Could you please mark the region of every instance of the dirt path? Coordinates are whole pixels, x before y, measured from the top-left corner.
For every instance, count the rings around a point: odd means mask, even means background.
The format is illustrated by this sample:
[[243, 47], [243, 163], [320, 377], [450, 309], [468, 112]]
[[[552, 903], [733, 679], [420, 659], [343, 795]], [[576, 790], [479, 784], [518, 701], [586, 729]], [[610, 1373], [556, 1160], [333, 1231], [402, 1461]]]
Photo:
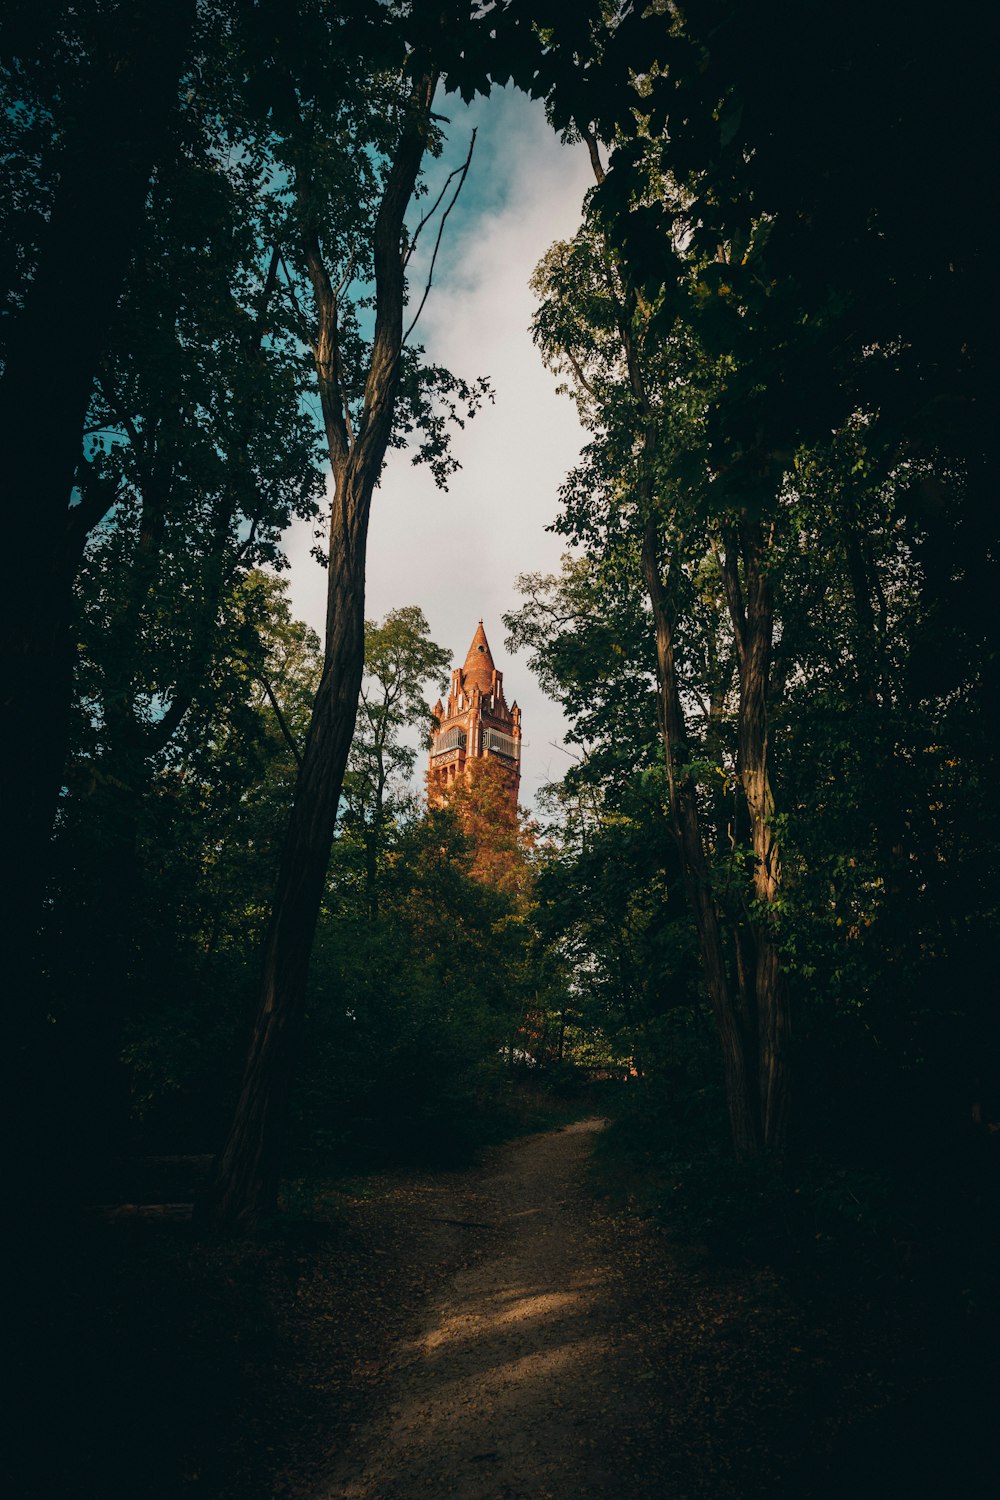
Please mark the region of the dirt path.
[[20, 1496], [146, 1500], [609, 1500], [879, 1500], [887, 1494], [957, 1494], [959, 1472], [994, 1477], [990, 1324], [968, 1369], [968, 1340], [929, 1344], [912, 1302], [885, 1300], [885, 1289], [722, 1259], [710, 1246], [677, 1240], [662, 1202], [647, 1218], [637, 1212], [629, 1156], [605, 1140], [594, 1181], [585, 1169], [601, 1123], [591, 1120], [492, 1148], [478, 1166], [385, 1170], [354, 1178], [311, 1176], [291, 1185], [281, 1225], [263, 1241], [205, 1242], [178, 1219], [134, 1213], [93, 1217], [39, 1260], [35, 1280], [18, 1289], [31, 1315], [16, 1368], [21, 1386], [44, 1394], [19, 1440], [2, 1454]]
[[491, 1173], [476, 1182], [474, 1192], [453, 1200], [449, 1217], [471, 1234], [486, 1235], [485, 1254], [432, 1295], [420, 1333], [397, 1350], [381, 1406], [316, 1492], [317, 1500], [414, 1500], [420, 1496], [451, 1496], [463, 1500], [553, 1500], [663, 1494], [642, 1450], [641, 1435], [650, 1429], [639, 1397], [649, 1373], [627, 1332], [628, 1318], [620, 1306], [606, 1227], [585, 1188], [584, 1170], [600, 1121], [592, 1119], [506, 1147]]
[[[680, 1246], [629, 1208], [595, 1197], [586, 1167], [603, 1122], [591, 1119], [495, 1148], [478, 1169], [372, 1178], [370, 1196], [351, 1205], [351, 1234], [303, 1280], [295, 1320], [304, 1338], [300, 1373], [321, 1399], [309, 1437], [266, 1491], [267, 1500], [708, 1500], [870, 1500], [890, 1493], [922, 1494], [919, 1484], [895, 1485], [905, 1445], [883, 1434], [899, 1398], [895, 1362], [868, 1304], [801, 1296], [775, 1269], [723, 1264], [704, 1246]], [[248, 1500], [245, 1484], [226, 1499]]]

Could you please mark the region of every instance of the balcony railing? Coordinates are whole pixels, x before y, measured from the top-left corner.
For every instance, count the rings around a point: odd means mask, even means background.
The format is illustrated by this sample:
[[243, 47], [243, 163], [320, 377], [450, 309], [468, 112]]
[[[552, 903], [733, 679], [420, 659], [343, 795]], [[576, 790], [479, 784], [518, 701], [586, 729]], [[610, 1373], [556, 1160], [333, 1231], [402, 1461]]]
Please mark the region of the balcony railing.
[[519, 760], [519, 744], [512, 737], [497, 730], [486, 728], [483, 732], [483, 750], [494, 754], [498, 754], [513, 760]]
[[432, 755], [435, 758], [459, 749], [465, 749], [467, 744], [467, 735], [465, 731], [458, 728], [452, 728], [444, 733], [435, 743]]

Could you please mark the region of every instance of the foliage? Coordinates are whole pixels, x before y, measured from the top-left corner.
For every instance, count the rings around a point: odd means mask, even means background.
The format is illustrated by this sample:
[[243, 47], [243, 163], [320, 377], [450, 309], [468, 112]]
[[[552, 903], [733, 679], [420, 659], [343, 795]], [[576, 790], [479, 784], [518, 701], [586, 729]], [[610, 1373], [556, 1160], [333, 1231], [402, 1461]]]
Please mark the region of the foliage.
[[[823, 14], [785, 1], [692, 0], [685, 5], [512, 0], [469, 11], [420, 1], [201, 2], [175, 34], [169, 111], [150, 136], [120, 269], [96, 290], [127, 151], [114, 170], [86, 163], [86, 201], [55, 260], [91, 267], [46, 322], [22, 325], [80, 164], [80, 141], [101, 140], [106, 119], [94, 102], [121, 60], [134, 64], [145, 7], [98, 1], [9, 7], [2, 22], [0, 132], [9, 190], [0, 208], [0, 334], [7, 369], [33, 327], [59, 326], [60, 338], [35, 338], [52, 410], [37, 401], [9, 453], [38, 488], [14, 485], [11, 530], [18, 648], [36, 696], [13, 692], [12, 745], [45, 744], [63, 793], [49, 857], [41, 994], [21, 993], [37, 903], [14, 936], [17, 1099], [31, 1098], [32, 1133], [23, 1178], [45, 1166], [44, 1196], [93, 1202], [116, 1157], [216, 1148], [239, 1092], [239, 1063], [277, 886], [287, 897], [305, 1008], [293, 1091], [289, 1054], [275, 1071], [277, 1111], [291, 1092], [291, 1147], [313, 1169], [422, 1156], [451, 1160], [503, 1129], [520, 1070], [539, 1094], [571, 1099], [581, 1072], [628, 1082], [607, 1152], [632, 1195], [674, 1238], [865, 1297], [906, 1280], [952, 1326], [997, 1312], [992, 1280], [1000, 1032], [996, 1012], [997, 800], [994, 465], [983, 396], [990, 263], [981, 203], [993, 134], [980, 17], [913, 9], [902, 26], [858, 0]], [[490, 398], [484, 381], [432, 365], [412, 338], [422, 302], [406, 286], [442, 204], [425, 205], [419, 162], [442, 149], [438, 82], [467, 98], [509, 79], [542, 99], [564, 139], [590, 154], [596, 179], [577, 232], [543, 255], [534, 284], [539, 351], [577, 405], [589, 441], [564, 484], [556, 529], [568, 541], [562, 570], [521, 579], [522, 604], [507, 618], [541, 682], [559, 700], [575, 760], [549, 792], [543, 828], [511, 807], [509, 789], [486, 761], [424, 816], [410, 787], [427, 715], [423, 693], [448, 663], [412, 605], [367, 624], [360, 674], [367, 508], [388, 447], [405, 449], [444, 487], [456, 467], [448, 436]], [[291, 616], [281, 537], [292, 519], [311, 521], [332, 586], [326, 642]], [[734, 1161], [725, 1124], [733, 1055], [745, 1063], [753, 1145]], [[766, 1092], [778, 1058], [792, 1129], [768, 1132]], [[312, 928], [297, 855], [305, 845], [320, 911], [309, 987], [304, 984]], [[282, 835], [296, 809], [296, 780], [315, 761], [279, 888]], [[246, 1332], [211, 1273], [227, 1350]], [[114, 1266], [95, 1239], [84, 1250], [82, 1282]], [[76, 1291], [52, 1301], [89, 1338]], [[74, 361], [95, 306], [113, 312]], [[82, 379], [84, 428], [62, 396]], [[76, 663], [66, 759], [62, 756], [70, 663]], [[127, 1368], [142, 1362], [145, 1324], [130, 1338]], [[719, 1052], [712, 1019], [732, 1021], [728, 1051]], [[71, 488], [48, 457], [69, 450]], [[252, 1327], [248, 1344], [268, 1355], [268, 1329]], [[719, 928], [714, 977], [705, 913]], [[29, 766], [9, 779], [26, 803]]]
[[[920, 90], [938, 66], [934, 27], [908, 36], [889, 88], [875, 66], [857, 72], [839, 34], [817, 60], [801, 18], [779, 2], [750, 18], [713, 3], [669, 13], [629, 6], [550, 38], [566, 69], [548, 74], [552, 117], [589, 151], [597, 179], [576, 237], [550, 249], [536, 274], [536, 339], [546, 360], [566, 381], [592, 438], [564, 486], [558, 527], [576, 547], [559, 578], [523, 580], [527, 603], [508, 621], [568, 713], [582, 756], [558, 796], [575, 814], [584, 787], [592, 822], [615, 812], [661, 727], [667, 743], [665, 800], [689, 895], [707, 886], [726, 931], [725, 981], [761, 1042], [754, 1066], [771, 1087], [770, 1024], [788, 992], [797, 1042], [780, 1062], [799, 1069], [799, 1138], [828, 1138], [829, 1120], [848, 1111], [849, 1080], [866, 1079], [865, 1130], [921, 1074], [923, 1103], [942, 1123], [979, 1110], [977, 1054], [995, 1056], [996, 1032], [976, 998], [984, 986], [959, 925], [941, 926], [941, 913], [959, 908], [978, 931], [996, 920], [987, 892], [998, 849], [992, 814], [961, 826], [964, 772], [995, 758], [984, 685], [996, 655], [983, 605], [991, 587], [964, 544], [978, 527], [985, 446], [971, 415], [983, 353], [973, 329], [982, 235], [966, 222], [962, 249], [932, 233], [898, 276], [915, 200], [906, 190], [915, 140], [931, 161], [952, 150], [941, 133], [928, 140]], [[695, 787], [699, 870], [681, 833], [675, 788]], [[933, 286], [953, 321], [951, 333], [916, 310]], [[836, 103], [849, 72], [857, 106], [847, 131]], [[660, 658], [659, 726], [649, 695], [654, 633]], [[959, 1000], [946, 1001], [940, 977], [948, 968], [968, 978]], [[978, 1038], [962, 1069], [942, 1033]], [[955, 112], [978, 141], [977, 103], [961, 98]], [[948, 57], [965, 56], [971, 37], [957, 27], [944, 44]], [[566, 863], [585, 879], [587, 851], [572, 838]], [[691, 905], [716, 1014], [702, 915]], [[827, 1102], [811, 1083], [831, 1071], [839, 1092]], [[586, 962], [600, 970], [603, 936], [592, 932]], [[995, 558], [995, 527], [982, 532], [986, 555]], [[569, 67], [582, 48], [590, 68]], [[757, 684], [743, 658], [753, 649]]]
[[[214, 672], [166, 751], [154, 763], [133, 826], [128, 944], [118, 1030], [94, 1034], [100, 1012], [97, 998], [81, 1019], [81, 994], [101, 995], [108, 986], [105, 899], [120, 789], [106, 784], [99, 759], [80, 754], [60, 829], [58, 871], [48, 935], [50, 1004], [67, 1079], [73, 1080], [72, 1110], [87, 1122], [78, 1132], [80, 1151], [104, 1150], [102, 1129], [151, 1149], [205, 1151], [215, 1144], [238, 1086], [236, 1068], [276, 874], [277, 852], [322, 665], [316, 636], [291, 617], [283, 577], [256, 570], [225, 600], [225, 614], [247, 651]], [[369, 627], [365, 698], [319, 928], [307, 1010], [302, 1082], [294, 1106], [294, 1148], [326, 1162], [459, 1152], [492, 1135], [508, 1114], [505, 1054], [537, 992], [531, 839], [511, 818], [506, 793], [487, 778], [468, 789], [460, 805], [424, 816], [407, 781], [418, 752], [408, 738], [430, 720], [420, 685], [437, 681], [449, 656], [432, 642], [419, 609], [404, 606]], [[122, 1103], [107, 1125], [95, 1117], [88, 1090], [102, 1048], [113, 1045], [119, 1058], [112, 1087]], [[374, 902], [368, 857], [378, 853]], [[86, 731], [99, 744], [101, 723], [95, 720]]]
[[447, 1154], [449, 1140], [459, 1152], [475, 1139], [479, 1105], [497, 1092], [502, 1050], [519, 1015], [523, 937], [509, 897], [485, 884], [474, 872], [475, 850], [450, 812], [416, 820], [398, 831], [388, 855], [378, 913], [373, 919], [356, 881], [348, 832], [335, 846], [329, 914], [321, 925], [312, 981], [308, 1024], [312, 1043], [300, 1110], [312, 1114], [313, 1142], [381, 1159], [424, 1153]]
[[[98, 1068], [107, 1076], [106, 1048], [120, 1055], [126, 1070], [115, 1087], [128, 1089], [129, 1111], [142, 1131], [159, 1140], [161, 1130], [179, 1132], [183, 1143], [203, 1147], [211, 1139], [224, 1104], [219, 1094], [220, 1078], [231, 1086], [239, 1033], [274, 878], [277, 837], [287, 811], [296, 768], [291, 744], [301, 744], [319, 673], [318, 640], [291, 616], [282, 579], [254, 570], [225, 601], [225, 615], [246, 652], [218, 666], [166, 751], [151, 764], [141, 798], [130, 797], [97, 753], [78, 754], [57, 840], [56, 876], [47, 933], [49, 999], [73, 1107], [92, 1130], [95, 1108], [87, 1100]], [[99, 743], [100, 721], [84, 723], [90, 744]], [[109, 933], [120, 970], [109, 973]], [[120, 1132], [124, 1122], [116, 1115], [110, 1127]]]
[[409, 606], [390, 611], [383, 622], [365, 621], [365, 676], [362, 683], [358, 719], [343, 786], [344, 809], [341, 815], [342, 828], [364, 844], [368, 902], [374, 913], [377, 908], [377, 886], [388, 835], [394, 823], [410, 811], [414, 799], [410, 784], [419, 751], [428, 749], [430, 720], [424, 687], [445, 681], [450, 655], [430, 639], [427, 622], [418, 606]]

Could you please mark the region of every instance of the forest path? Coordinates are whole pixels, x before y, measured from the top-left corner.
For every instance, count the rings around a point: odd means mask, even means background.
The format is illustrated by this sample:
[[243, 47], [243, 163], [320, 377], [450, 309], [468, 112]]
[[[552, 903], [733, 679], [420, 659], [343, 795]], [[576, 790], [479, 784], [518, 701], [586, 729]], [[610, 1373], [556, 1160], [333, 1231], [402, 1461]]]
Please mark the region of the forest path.
[[398, 1347], [382, 1401], [316, 1490], [317, 1500], [414, 1500], [423, 1496], [478, 1500], [573, 1500], [665, 1494], [643, 1439], [658, 1427], [641, 1333], [622, 1304], [623, 1285], [616, 1276], [612, 1221], [601, 1215], [586, 1187], [585, 1166], [603, 1121], [591, 1119], [511, 1144], [497, 1153], [490, 1171], [457, 1184], [443, 1217], [472, 1235], [484, 1235], [483, 1252], [431, 1295], [418, 1334]]

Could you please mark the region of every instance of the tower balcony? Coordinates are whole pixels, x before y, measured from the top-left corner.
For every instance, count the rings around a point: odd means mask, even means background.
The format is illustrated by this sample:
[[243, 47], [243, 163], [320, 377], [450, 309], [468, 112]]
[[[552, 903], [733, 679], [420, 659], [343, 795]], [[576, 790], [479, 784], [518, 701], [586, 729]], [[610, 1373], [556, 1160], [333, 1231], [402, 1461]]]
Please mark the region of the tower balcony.
[[491, 728], [483, 728], [483, 752], [502, 757], [515, 762], [519, 762], [520, 756], [520, 742], [509, 735]]
[[465, 751], [467, 744], [467, 735], [465, 731], [457, 727], [445, 731], [435, 743], [431, 752], [431, 759], [435, 762], [447, 756], [456, 755], [461, 751]]

